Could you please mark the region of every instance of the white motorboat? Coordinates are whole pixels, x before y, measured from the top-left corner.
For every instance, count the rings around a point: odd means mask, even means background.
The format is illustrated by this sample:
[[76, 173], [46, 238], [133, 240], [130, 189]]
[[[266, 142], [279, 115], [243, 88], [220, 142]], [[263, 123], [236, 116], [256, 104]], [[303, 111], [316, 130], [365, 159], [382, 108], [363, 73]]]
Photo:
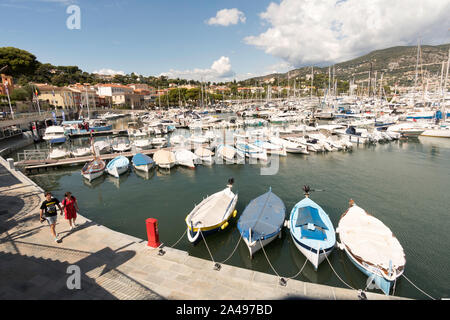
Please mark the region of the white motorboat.
[[109, 142], [102, 140], [100, 141], [96, 141], [94, 144], [94, 149], [98, 149], [99, 153], [99, 154], [103, 154], [111, 152], [111, 145]]
[[268, 139], [271, 143], [276, 145], [283, 146], [288, 153], [294, 153], [309, 154], [308, 150], [307, 150], [306, 146], [299, 143], [297, 143], [280, 138], [274, 136], [272, 136]]
[[401, 123], [393, 125], [388, 127], [386, 131], [389, 132], [393, 131], [399, 133], [403, 136], [408, 137], [417, 137], [427, 130], [417, 125], [413, 122], [408, 122], [406, 123]]
[[66, 139], [65, 131], [64, 127], [60, 126], [50, 126], [46, 128], [45, 133], [42, 139], [52, 144], [58, 144], [66, 142], [67, 138]]
[[149, 139], [140, 139], [133, 141], [133, 145], [137, 148], [136, 149], [140, 151], [141, 150], [150, 149], [152, 145]]
[[255, 140], [253, 144], [265, 150], [267, 154], [274, 154], [282, 156], [287, 156], [286, 148], [283, 146], [278, 145], [268, 142], [269, 141]]
[[91, 148], [84, 147], [80, 147], [75, 149], [71, 151], [72, 156], [77, 157], [87, 156], [91, 154], [92, 152]]
[[163, 137], [159, 137], [161, 138], [153, 138], [151, 142], [154, 147], [157, 148], [161, 148], [166, 146], [167, 144], [167, 139]]
[[71, 154], [69, 152], [64, 149], [56, 148], [52, 150], [51, 151], [48, 156], [49, 159], [62, 159], [67, 157]]

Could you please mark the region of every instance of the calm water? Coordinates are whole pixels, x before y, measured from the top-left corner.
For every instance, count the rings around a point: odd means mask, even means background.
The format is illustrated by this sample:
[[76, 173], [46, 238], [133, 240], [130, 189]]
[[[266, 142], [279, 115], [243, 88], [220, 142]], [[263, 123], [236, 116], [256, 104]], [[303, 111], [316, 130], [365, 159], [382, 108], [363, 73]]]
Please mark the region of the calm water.
[[[159, 220], [160, 240], [167, 246], [174, 244], [186, 230], [184, 218], [204, 197], [225, 188], [228, 178], [234, 177], [235, 183], [233, 190], [239, 194], [238, 215], [224, 231], [207, 237], [207, 243], [216, 261], [222, 262], [231, 254], [240, 237], [235, 223], [249, 201], [267, 191], [270, 187], [285, 203], [288, 217], [293, 206], [304, 197], [301, 188], [305, 184], [325, 191], [312, 193], [311, 198], [327, 212], [336, 228], [341, 214], [346, 210], [350, 198], [385, 223], [398, 238], [404, 249], [407, 261], [405, 275], [434, 298], [450, 297], [449, 255], [450, 243], [448, 215], [450, 206], [450, 139], [421, 138], [416, 140], [394, 142], [372, 146], [361, 146], [350, 152], [337, 152], [304, 156], [291, 154], [280, 159], [278, 174], [269, 176], [260, 174], [261, 164], [199, 166], [194, 170], [177, 166], [169, 172], [153, 171], [148, 177], [131, 170], [119, 179], [107, 175], [90, 183], [81, 178], [80, 166], [49, 173], [30, 176], [34, 181], [61, 199], [65, 191], [71, 191], [78, 198], [81, 214], [112, 229], [141, 238], [146, 239], [145, 219], [152, 217]], [[266, 252], [273, 266], [281, 276], [290, 277], [297, 273], [305, 261], [304, 256], [297, 250], [290, 237], [288, 229], [284, 229], [281, 237], [266, 247]], [[343, 252], [336, 248], [330, 256], [331, 263], [340, 276], [353, 287], [365, 289], [367, 279], [348, 259]], [[242, 240], [234, 254], [226, 263], [232, 265], [274, 274], [261, 250], [251, 260], [245, 245]], [[333, 273], [325, 260], [316, 273], [309, 262], [298, 280], [345, 287]], [[198, 257], [210, 259], [207, 248], [203, 242], [193, 247], [185, 237], [176, 247]], [[397, 284], [396, 295], [422, 299], [427, 298], [401, 277]]]

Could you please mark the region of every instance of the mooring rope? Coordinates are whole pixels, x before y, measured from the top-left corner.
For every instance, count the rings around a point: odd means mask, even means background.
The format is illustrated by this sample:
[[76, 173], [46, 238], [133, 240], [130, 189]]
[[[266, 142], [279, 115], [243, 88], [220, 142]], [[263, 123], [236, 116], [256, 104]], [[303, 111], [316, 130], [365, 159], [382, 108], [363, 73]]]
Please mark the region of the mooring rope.
[[414, 287], [425, 295], [432, 299], [433, 300], [437, 300], [422, 290], [418, 287], [410, 280], [404, 275], [404, 272], [402, 275], [407, 281], [411, 283]]
[[202, 231], [200, 229], [199, 231], [202, 237], [208, 251], [210, 255], [212, 261], [215, 263], [214, 259], [208, 246], [204, 236], [203, 235]]
[[358, 290], [349, 285], [343, 280], [342, 279], [337, 273], [334, 269], [326, 254], [325, 255], [325, 250], [323, 249], [321, 250], [324, 252], [325, 256], [326, 259], [335, 275], [339, 278], [341, 282], [342, 282], [348, 287], [352, 289], [357, 291]]
[[[262, 244], [261, 239], [259, 239], [261, 247], [265, 256], [267, 261], [274, 272], [279, 278], [292, 279], [296, 278], [299, 274], [300, 275], [306, 265], [308, 261], [307, 257], [302, 267], [299, 271], [298, 273], [293, 276], [289, 277], [280, 277], [280, 276], [276, 271], [272, 265], [264, 249], [264, 247]], [[311, 247], [311, 249], [310, 252], [312, 249]]]
[[234, 249], [227, 259], [226, 259], [222, 262], [219, 263], [222, 264], [223, 264], [231, 258], [235, 252], [238, 247], [239, 244], [242, 238], [242, 234], [240, 234], [240, 237]]
[[170, 247], [170, 248], [174, 248], [181, 240], [185, 235], [187, 231], [187, 228], [186, 228], [183, 234], [176, 242], [176, 243], [171, 246]]

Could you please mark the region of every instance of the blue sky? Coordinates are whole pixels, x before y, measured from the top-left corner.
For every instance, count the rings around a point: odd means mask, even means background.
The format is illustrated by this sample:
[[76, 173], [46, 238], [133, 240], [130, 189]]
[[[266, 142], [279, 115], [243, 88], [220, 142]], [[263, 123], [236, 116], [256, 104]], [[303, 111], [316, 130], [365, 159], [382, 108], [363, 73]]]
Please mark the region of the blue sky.
[[[157, 76], [164, 73], [174, 77], [199, 78], [216, 81], [247, 78], [251, 76], [267, 74], [275, 71], [284, 72], [294, 67], [317, 64], [324, 65], [347, 60], [377, 49], [398, 45], [415, 45], [419, 37], [423, 43], [436, 44], [449, 42], [449, 23], [450, 0], [344, 0], [240, 0], [8, 0], [0, 0], [0, 46], [14, 46], [31, 52], [43, 63], [49, 62], [55, 65], [76, 65], [85, 71], [92, 72], [105, 69], [113, 71]], [[213, 25], [206, 23], [224, 9], [239, 11], [241, 19], [230, 25]], [[81, 11], [81, 30], [69, 30], [66, 26], [67, 15], [66, 10], [70, 4], [77, 4]]]
[[[135, 72], [146, 75], [157, 75], [172, 70], [192, 70], [196, 68], [209, 69], [213, 62], [223, 56], [227, 56], [236, 74], [255, 73], [259, 71], [267, 71], [265, 67], [279, 63], [281, 60], [243, 42], [243, 37], [263, 31], [263, 27], [258, 15], [270, 2], [263, 0], [236, 1], [230, 0], [223, 1], [197, 0], [184, 1], [176, 0], [167, 1], [159, 0], [116, 0], [76, 1], [2, 0], [0, 9], [3, 13], [0, 25], [2, 35], [0, 45], [17, 47], [32, 52], [40, 62], [47, 62], [57, 65], [77, 65], [84, 70], [91, 72], [102, 69], [111, 69], [128, 73]], [[245, 14], [246, 22], [228, 26], [220, 26], [208, 25], [205, 21], [216, 15], [216, 12], [225, 8], [237, 8]], [[65, 26], [68, 15], [65, 10], [71, 2], [77, 4], [81, 10], [81, 30], [70, 30]]]

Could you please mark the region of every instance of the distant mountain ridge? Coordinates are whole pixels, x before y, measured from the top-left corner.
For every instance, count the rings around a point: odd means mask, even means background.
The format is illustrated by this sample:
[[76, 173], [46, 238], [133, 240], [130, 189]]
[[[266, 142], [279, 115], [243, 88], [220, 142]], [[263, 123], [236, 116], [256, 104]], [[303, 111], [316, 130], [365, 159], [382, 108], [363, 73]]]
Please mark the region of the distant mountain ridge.
[[[394, 82], [406, 85], [410, 85], [412, 80], [414, 82], [417, 57], [417, 46], [398, 46], [379, 50], [376, 50], [357, 58], [330, 66], [331, 70], [335, 69], [335, 76], [339, 79], [348, 81], [353, 79], [357, 82], [367, 80], [370, 69], [373, 76], [376, 71], [379, 80], [383, 72], [384, 79], [393, 86]], [[450, 43], [435, 46], [427, 45], [421, 45], [422, 68], [424, 71], [424, 75], [440, 74], [443, 61], [447, 62], [450, 47]], [[276, 73], [244, 80], [252, 83], [260, 81], [265, 81], [275, 77], [281, 80], [289, 78], [302, 77], [311, 74], [311, 67], [303, 67], [284, 73]], [[328, 74], [329, 67], [318, 67], [314, 66], [314, 73], [321, 73]]]

